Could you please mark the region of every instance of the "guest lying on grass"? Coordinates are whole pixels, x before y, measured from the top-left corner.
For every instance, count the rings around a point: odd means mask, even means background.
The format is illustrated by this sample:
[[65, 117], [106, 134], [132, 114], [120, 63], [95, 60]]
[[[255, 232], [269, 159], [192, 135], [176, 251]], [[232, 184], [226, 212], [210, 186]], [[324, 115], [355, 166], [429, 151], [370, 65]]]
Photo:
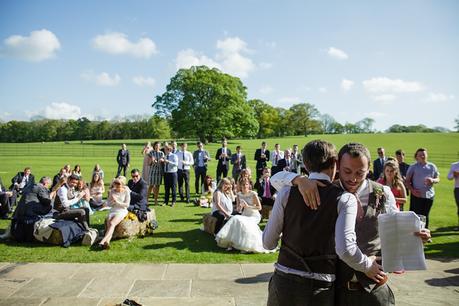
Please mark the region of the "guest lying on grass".
[[105, 234], [102, 240], [99, 242], [98, 247], [101, 249], [109, 249], [112, 236], [116, 226], [123, 220], [128, 213], [127, 209], [130, 203], [130, 189], [126, 185], [126, 178], [123, 176], [119, 176], [113, 180], [112, 186], [114, 187], [110, 191], [108, 199], [106, 203], [110, 208], [110, 212], [105, 221]]

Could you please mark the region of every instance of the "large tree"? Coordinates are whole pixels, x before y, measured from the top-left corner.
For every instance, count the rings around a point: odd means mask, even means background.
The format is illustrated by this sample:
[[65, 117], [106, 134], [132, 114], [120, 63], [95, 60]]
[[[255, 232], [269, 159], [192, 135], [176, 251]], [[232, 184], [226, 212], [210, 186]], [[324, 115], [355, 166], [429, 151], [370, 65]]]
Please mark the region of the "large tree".
[[258, 130], [258, 123], [254, 116], [254, 112], [246, 100], [246, 88], [239, 78], [221, 72], [215, 68], [211, 69], [205, 66], [200, 66], [187, 69], [180, 69], [167, 85], [166, 90], [162, 95], [156, 97], [153, 107], [158, 115], [171, 119], [171, 127], [178, 137], [198, 137], [203, 141], [207, 140], [212, 141], [219, 138], [240, 136], [244, 137], [255, 136]]
[[255, 117], [259, 124], [259, 129], [257, 135], [258, 138], [262, 138], [271, 137], [275, 135], [276, 128], [279, 124], [280, 118], [278, 110], [272, 106], [259, 99], [248, 100], [249, 105], [254, 109], [255, 113]]
[[301, 104], [296, 104], [289, 108], [289, 110], [286, 115], [287, 123], [287, 127], [289, 131], [293, 132], [294, 135], [301, 135], [316, 134], [322, 132], [321, 124], [318, 118], [320, 114], [313, 104], [306, 103], [299, 103]]

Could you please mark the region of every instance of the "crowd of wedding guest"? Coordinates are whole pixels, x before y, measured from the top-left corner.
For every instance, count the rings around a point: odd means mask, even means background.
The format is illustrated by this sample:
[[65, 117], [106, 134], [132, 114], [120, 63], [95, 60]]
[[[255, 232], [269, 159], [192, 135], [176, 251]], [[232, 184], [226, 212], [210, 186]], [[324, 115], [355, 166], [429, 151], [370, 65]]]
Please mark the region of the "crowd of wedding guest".
[[[70, 164], [64, 165], [53, 178], [43, 177], [36, 183], [30, 167], [26, 167], [11, 179], [11, 185], [7, 189], [0, 180], [0, 218], [8, 218], [15, 204], [27, 201], [27, 197], [21, 195], [40, 192], [34, 186], [41, 185], [40, 194], [34, 201], [45, 206], [37, 210], [40, 214], [25, 209], [14, 214], [13, 219], [30, 218], [34, 219], [38, 216], [47, 215], [59, 220], [76, 220], [81, 223], [84, 232], [91, 232], [89, 216], [96, 210], [110, 210], [106, 223], [105, 235], [101, 242], [101, 248], [108, 248], [114, 227], [125, 217], [128, 211], [134, 211], [139, 215], [148, 209], [148, 199], [152, 196], [152, 204], [174, 207], [178, 201], [189, 203], [194, 202], [197, 206], [212, 208], [212, 213], [218, 220], [216, 234], [233, 213], [237, 214], [247, 210], [251, 207], [274, 206], [277, 191], [271, 183], [269, 178], [279, 172], [285, 171], [301, 175], [308, 174], [298, 145], [294, 144], [291, 148], [283, 149], [276, 143], [271, 151], [264, 140], [254, 154], [256, 176], [252, 179], [252, 171], [247, 165], [248, 157], [240, 145], [236, 146], [234, 153], [229, 149], [227, 140], [223, 139], [215, 155], [211, 155], [202, 142], [197, 142], [195, 150], [189, 152], [187, 143], [181, 143], [179, 148], [176, 141], [162, 143], [157, 141], [152, 144], [148, 142], [141, 150], [143, 161], [141, 169], [130, 170], [131, 156], [126, 144], [122, 144], [116, 158], [118, 166], [114, 180], [110, 179], [110, 186], [104, 183], [104, 172], [97, 163], [91, 171], [84, 173], [78, 163], [72, 168]], [[384, 147], [377, 148], [378, 158], [373, 161], [373, 171], [369, 173], [371, 179], [389, 187], [395, 198], [398, 209], [403, 210], [410, 194], [410, 210], [420, 215], [426, 216], [426, 226], [429, 226], [429, 213], [435, 196], [433, 185], [440, 181], [437, 167], [428, 161], [427, 149], [419, 148], [414, 155], [416, 162], [410, 166], [404, 161], [405, 153], [401, 150], [395, 151], [395, 158], [386, 157]], [[247, 194], [246, 186], [256, 197], [258, 202], [251, 200], [239, 200], [238, 194]], [[208, 171], [208, 165], [215, 160], [216, 164], [215, 180]], [[195, 181], [195, 196], [190, 192], [190, 177], [194, 174]], [[458, 180], [459, 172], [456, 168], [448, 178]], [[164, 200], [159, 202], [160, 186], [164, 184]], [[127, 183], [126, 174], [131, 170], [131, 179]], [[44, 195], [44, 189], [48, 189], [48, 194]]]

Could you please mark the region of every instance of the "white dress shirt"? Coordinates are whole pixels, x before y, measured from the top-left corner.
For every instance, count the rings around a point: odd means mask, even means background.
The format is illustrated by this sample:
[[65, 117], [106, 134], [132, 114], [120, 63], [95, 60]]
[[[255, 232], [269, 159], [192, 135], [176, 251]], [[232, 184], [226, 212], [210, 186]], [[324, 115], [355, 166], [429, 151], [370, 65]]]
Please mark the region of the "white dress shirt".
[[175, 154], [178, 156], [178, 169], [185, 170], [190, 170], [190, 167], [194, 164], [194, 160], [191, 152], [187, 151], [179, 151], [179, 152]]

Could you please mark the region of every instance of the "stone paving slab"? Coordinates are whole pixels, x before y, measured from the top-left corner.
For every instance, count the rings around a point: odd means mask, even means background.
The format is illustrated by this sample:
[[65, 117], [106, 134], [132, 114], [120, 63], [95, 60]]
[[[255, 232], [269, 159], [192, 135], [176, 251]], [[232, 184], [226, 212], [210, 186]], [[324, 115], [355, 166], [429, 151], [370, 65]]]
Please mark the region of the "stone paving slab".
[[35, 278], [20, 288], [14, 293], [9, 297], [24, 298], [33, 298], [37, 297], [41, 298], [54, 297], [77, 297], [82, 290], [84, 289], [88, 282], [87, 280], [79, 280], [56, 278]]
[[44, 298], [9, 298], [5, 299], [0, 299], [0, 306], [38, 306], [42, 304], [44, 300], [47, 300]]
[[[115, 305], [121, 303], [128, 297], [144, 305], [218, 305], [251, 306], [266, 305], [268, 281], [273, 271], [273, 264], [267, 264], [107, 264], [23, 263], [1, 263], [0, 264], [0, 305], [99, 305]], [[397, 305], [459, 305], [459, 259], [453, 260], [427, 260], [428, 270], [422, 271], [409, 271], [401, 275], [391, 274], [389, 283], [394, 292]]]
[[129, 293], [129, 297], [135, 298], [142, 297], [190, 297], [191, 287], [191, 280], [169, 280], [153, 281], [137, 280], [132, 288]]

